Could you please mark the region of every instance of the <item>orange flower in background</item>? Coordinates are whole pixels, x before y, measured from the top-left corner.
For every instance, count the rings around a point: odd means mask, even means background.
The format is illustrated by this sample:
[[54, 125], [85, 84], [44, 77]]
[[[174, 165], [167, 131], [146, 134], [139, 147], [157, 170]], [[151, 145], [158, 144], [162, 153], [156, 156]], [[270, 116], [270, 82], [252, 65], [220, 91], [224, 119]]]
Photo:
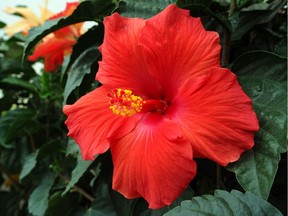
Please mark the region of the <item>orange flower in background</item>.
[[188, 10], [179, 9], [174, 5], [170, 5], [159, 14], [147, 20], [136, 18], [125, 18], [116, 13], [104, 20], [105, 32], [104, 41], [100, 48], [102, 55], [102, 60], [99, 64], [99, 69], [96, 77], [103, 85], [82, 97], [72, 105], [64, 106], [63, 111], [68, 117], [65, 123], [69, 130], [68, 134], [79, 144], [84, 160], [93, 160], [95, 155], [104, 153], [110, 148], [114, 165], [113, 178], [113, 188], [121, 193], [127, 198], [145, 197], [149, 204], [149, 208], [156, 209], [170, 204], [184, 191], [196, 174], [196, 164], [193, 158], [202, 157], [210, 159], [223, 166], [238, 159], [243, 152], [253, 147], [254, 143], [254, 134], [259, 128], [257, 117], [251, 106], [251, 100], [243, 91], [239, 84], [235, 75], [228, 69], [220, 67], [220, 52], [219, 37], [216, 32], [210, 32], [205, 30], [199, 18], [190, 17]]
[[33, 27], [42, 25], [52, 14], [47, 8], [47, 5], [48, 1], [45, 1], [45, 6], [43, 7], [39, 6], [40, 10], [40, 16], [37, 16], [30, 8], [22, 7], [9, 7], [5, 8], [4, 12], [11, 14], [18, 14], [22, 16], [22, 18], [18, 21], [12, 24], [7, 26], [4, 28], [4, 32], [9, 36], [11, 36], [19, 32], [21, 32], [25, 35], [29, 34], [28, 33], [28, 30], [32, 28]]
[[[62, 65], [64, 58], [64, 56], [71, 53], [73, 45], [77, 42], [77, 38], [80, 37], [81, 33], [82, 23], [76, 24], [68, 26], [56, 31], [44, 38], [43, 42], [39, 43], [35, 48], [33, 54], [28, 57], [28, 60], [35, 61], [40, 58], [44, 58], [44, 71], [49, 72], [55, 71], [56, 68]], [[65, 10], [49, 18], [51, 20], [71, 15], [76, 8], [80, 2], [74, 2], [72, 3], [66, 3], [66, 7]]]

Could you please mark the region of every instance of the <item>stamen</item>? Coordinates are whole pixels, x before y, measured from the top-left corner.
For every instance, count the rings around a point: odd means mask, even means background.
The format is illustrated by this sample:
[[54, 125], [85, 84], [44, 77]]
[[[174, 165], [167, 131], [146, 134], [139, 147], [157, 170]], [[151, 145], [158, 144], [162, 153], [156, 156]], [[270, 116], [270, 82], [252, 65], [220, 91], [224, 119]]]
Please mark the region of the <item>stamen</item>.
[[133, 95], [131, 90], [123, 90], [119, 88], [117, 89], [113, 89], [113, 91], [107, 93], [107, 97], [110, 97], [110, 101], [109, 102], [111, 106], [109, 107], [112, 111], [115, 114], [120, 115], [124, 117], [127, 116], [131, 116], [141, 111], [142, 109], [143, 103], [143, 99], [139, 96], [137, 96]]

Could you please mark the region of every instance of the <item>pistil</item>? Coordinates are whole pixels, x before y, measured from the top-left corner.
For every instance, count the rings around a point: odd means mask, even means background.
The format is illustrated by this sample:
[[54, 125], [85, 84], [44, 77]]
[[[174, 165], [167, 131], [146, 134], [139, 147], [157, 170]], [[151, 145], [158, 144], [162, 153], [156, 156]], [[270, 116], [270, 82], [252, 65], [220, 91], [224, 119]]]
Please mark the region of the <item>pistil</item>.
[[131, 116], [135, 114], [140, 112], [144, 113], [149, 112], [160, 112], [164, 114], [167, 107], [167, 103], [164, 101], [160, 100], [150, 99], [144, 100], [139, 96], [134, 95], [131, 90], [123, 90], [119, 88], [118, 89], [114, 89], [113, 91], [107, 93], [107, 97], [111, 99], [109, 101], [110, 105], [109, 109], [110, 108], [114, 114], [123, 116], [123, 117], [127, 116]]

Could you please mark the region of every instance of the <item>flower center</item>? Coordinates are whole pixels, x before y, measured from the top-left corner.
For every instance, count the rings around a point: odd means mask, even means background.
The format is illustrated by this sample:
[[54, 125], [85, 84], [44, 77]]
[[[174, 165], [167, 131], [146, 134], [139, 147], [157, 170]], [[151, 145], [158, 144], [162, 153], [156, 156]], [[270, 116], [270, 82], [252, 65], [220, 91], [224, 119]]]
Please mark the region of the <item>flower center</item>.
[[143, 99], [141, 97], [133, 95], [131, 90], [123, 90], [119, 88], [118, 89], [114, 89], [113, 91], [107, 93], [107, 97], [111, 98], [110, 99], [109, 104], [110, 102], [110, 108], [114, 114], [120, 115], [124, 117], [128, 115], [129, 116], [131, 116], [142, 110], [143, 103]]
[[112, 90], [112, 91], [107, 93], [107, 97], [111, 99], [109, 101], [110, 105], [109, 109], [110, 108], [114, 114], [123, 116], [123, 117], [127, 116], [131, 116], [137, 113], [142, 112], [162, 112], [162, 114], [164, 114], [167, 107], [167, 103], [161, 100], [144, 100], [139, 96], [133, 95], [131, 90], [123, 90], [120, 88]]

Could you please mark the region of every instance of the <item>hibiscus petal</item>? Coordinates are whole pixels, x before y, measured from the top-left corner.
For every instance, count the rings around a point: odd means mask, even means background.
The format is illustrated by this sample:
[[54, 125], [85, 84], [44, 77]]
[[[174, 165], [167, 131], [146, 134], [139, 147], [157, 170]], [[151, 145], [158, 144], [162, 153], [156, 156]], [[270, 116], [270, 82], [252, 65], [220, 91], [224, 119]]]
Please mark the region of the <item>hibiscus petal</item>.
[[224, 166], [239, 159], [241, 153], [253, 147], [254, 143], [254, 134], [259, 128], [258, 121], [255, 113], [252, 108], [252, 103], [250, 98], [245, 94], [237, 81], [236, 77], [230, 70], [221, 68], [214, 68], [210, 71], [210, 75], [206, 75], [189, 81], [179, 90], [179, 93], [172, 103], [171, 112], [175, 114], [172, 118], [176, 119], [181, 127], [183, 132], [191, 143], [194, 152], [194, 156], [199, 156], [208, 158]]
[[197, 76], [208, 73], [211, 67], [219, 66], [220, 60], [220, 42], [218, 34], [215, 32], [210, 32], [205, 30], [201, 22], [200, 18], [195, 18], [191, 17], [188, 10], [181, 9], [172, 4], [163, 11], [157, 15], [147, 20], [145, 26], [141, 29], [139, 43], [145, 48], [145, 56], [149, 69], [150, 74], [160, 81], [161, 85], [164, 89], [166, 97], [174, 93], [187, 78]]
[[49, 16], [49, 20], [51, 20], [64, 17], [68, 16], [72, 14], [79, 4], [79, 2], [66, 2], [66, 6], [64, 10], [50, 17]]
[[130, 132], [134, 128], [141, 117], [141, 115], [135, 115], [131, 117], [124, 117], [117, 115], [113, 114], [109, 107], [109, 99], [106, 95], [108, 91], [105, 87], [102, 86], [80, 98], [77, 102], [72, 105], [64, 105], [63, 111], [68, 117], [65, 123], [69, 130], [68, 136], [72, 137], [80, 147], [82, 154], [83, 159], [88, 160], [93, 160], [95, 155], [103, 153], [109, 148], [109, 144], [107, 140], [108, 137], [113, 135], [116, 130], [121, 127], [121, 135], [117, 130], [117, 136], [123, 136]]
[[10, 25], [6, 26], [5, 26], [4, 30], [6, 34], [10, 36], [16, 33], [21, 32], [26, 35], [28, 32], [28, 30], [35, 26], [37, 26], [41, 24], [52, 14], [48, 9], [44, 7], [40, 7], [41, 9], [41, 17], [37, 17], [34, 13], [30, 8], [16, 7], [8, 7], [4, 9], [5, 12], [11, 14], [20, 14], [23, 18], [16, 22]]
[[[77, 23], [58, 30], [53, 32], [53, 34], [57, 37], [73, 38], [78, 37], [81, 35], [81, 29], [83, 25], [83, 23]], [[66, 8], [62, 11], [50, 17], [49, 20], [52, 20], [68, 16], [72, 14], [79, 4], [79, 2], [67, 2], [66, 4]]]
[[32, 55], [28, 56], [29, 61], [35, 61], [40, 57], [44, 58], [44, 67], [45, 71], [49, 72], [50, 71], [54, 71], [56, 68], [62, 64], [64, 58], [64, 54], [67, 53], [71, 52], [72, 46], [76, 43], [76, 39], [70, 40], [66, 39], [68, 38], [63, 38], [59, 39], [54, 37], [50, 37], [50, 38], [37, 45]]
[[141, 96], [145, 95], [151, 98], [155, 98], [159, 97], [159, 86], [155, 80], [147, 73], [147, 66], [143, 61], [143, 53], [140, 46], [138, 44], [139, 33], [145, 22], [143, 19], [137, 18], [123, 18], [117, 13], [114, 14], [104, 19], [105, 33], [104, 41], [100, 48], [102, 55], [102, 60], [99, 64], [99, 70], [95, 78], [107, 86], [128, 89]]
[[27, 20], [27, 22], [31, 23], [32, 26], [35, 26], [40, 24], [38, 18], [35, 14], [30, 8], [22, 7], [8, 7], [4, 9], [5, 12], [11, 14], [19, 14], [25, 19], [23, 20]]
[[27, 20], [22, 19], [12, 24], [7, 26], [4, 28], [5, 34], [8, 34], [6, 35], [11, 36], [16, 33], [21, 32], [24, 34], [27, 34], [29, 29], [31, 28], [31, 23], [27, 22]]
[[53, 14], [52, 12], [48, 10], [47, 5], [48, 1], [47, 4], [45, 1], [45, 5], [44, 7], [40, 6], [38, 6], [40, 11], [40, 15], [39, 20], [41, 24], [45, 22], [48, 18], [52, 16]]
[[192, 158], [192, 150], [191, 146], [187, 140], [183, 139], [180, 131], [175, 123], [163, 117], [159, 114], [153, 113], [147, 113], [132, 132], [120, 139], [110, 138], [112, 156], [114, 164], [113, 183], [113, 188], [121, 193], [128, 198], [134, 198], [142, 196], [149, 202], [149, 208], [157, 209], [170, 204], [183, 192], [195, 175], [196, 171], [196, 165]]

